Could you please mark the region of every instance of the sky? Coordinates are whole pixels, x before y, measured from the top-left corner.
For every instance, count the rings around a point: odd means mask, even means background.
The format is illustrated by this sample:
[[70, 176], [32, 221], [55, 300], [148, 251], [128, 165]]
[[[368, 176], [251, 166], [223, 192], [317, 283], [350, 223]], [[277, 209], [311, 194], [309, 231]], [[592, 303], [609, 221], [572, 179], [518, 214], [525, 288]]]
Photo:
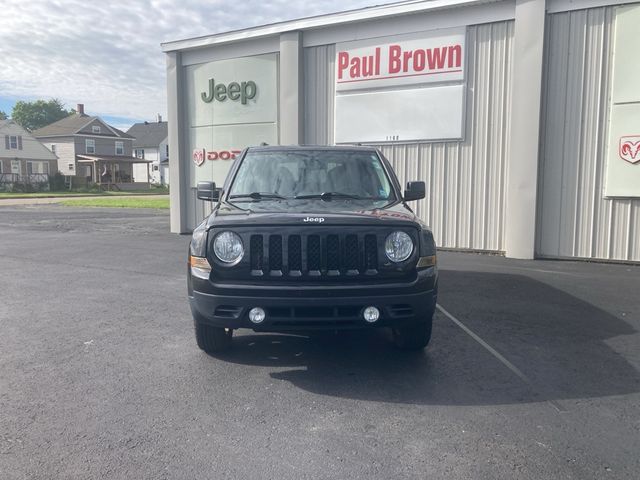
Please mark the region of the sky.
[[156, 119], [157, 114], [166, 115], [165, 58], [160, 47], [161, 42], [199, 36], [315, 15], [353, 9], [387, 2], [383, 0], [245, 0], [237, 3], [226, 0], [112, 0], [97, 2], [82, 0], [0, 0], [0, 109], [9, 115], [15, 101], [58, 98], [69, 108], [75, 108], [77, 103], [83, 103], [88, 114], [100, 116], [117, 127], [126, 129], [135, 122]]

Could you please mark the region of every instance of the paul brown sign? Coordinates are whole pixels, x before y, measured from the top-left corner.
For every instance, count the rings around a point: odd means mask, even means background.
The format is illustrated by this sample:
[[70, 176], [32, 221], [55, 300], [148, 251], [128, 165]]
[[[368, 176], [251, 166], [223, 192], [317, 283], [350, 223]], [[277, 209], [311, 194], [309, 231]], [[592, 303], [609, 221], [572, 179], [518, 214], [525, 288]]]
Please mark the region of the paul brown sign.
[[385, 47], [384, 64], [382, 47], [376, 47], [370, 55], [353, 56], [347, 51], [338, 52], [338, 78], [337, 83], [349, 83], [366, 81], [370, 79], [379, 79], [427, 75], [447, 73], [457, 73], [461, 71], [462, 63], [462, 48], [461, 44], [430, 48], [405, 49], [400, 45], [395, 44]]
[[409, 142], [462, 140], [464, 135], [465, 65], [466, 27], [457, 27], [337, 43], [335, 58], [335, 132], [334, 139], [335, 143], [384, 142]]
[[388, 37], [377, 38], [340, 43], [336, 44], [336, 91], [363, 89], [385, 88], [399, 85], [424, 84], [438, 82], [463, 81], [464, 75], [465, 29], [450, 29]]

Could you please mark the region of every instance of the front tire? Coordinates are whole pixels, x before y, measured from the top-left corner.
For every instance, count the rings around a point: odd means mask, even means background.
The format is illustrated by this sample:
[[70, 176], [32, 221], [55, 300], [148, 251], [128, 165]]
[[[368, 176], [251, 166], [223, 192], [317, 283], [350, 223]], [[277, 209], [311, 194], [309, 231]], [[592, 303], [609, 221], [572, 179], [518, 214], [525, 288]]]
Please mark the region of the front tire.
[[233, 330], [203, 324], [199, 322], [195, 322], [195, 332], [197, 343], [199, 348], [209, 354], [215, 354], [229, 349], [232, 343]]
[[431, 316], [427, 322], [417, 324], [409, 327], [394, 328], [392, 329], [394, 345], [398, 348], [404, 350], [420, 350], [426, 348], [430, 341], [432, 332], [432, 328], [433, 316]]

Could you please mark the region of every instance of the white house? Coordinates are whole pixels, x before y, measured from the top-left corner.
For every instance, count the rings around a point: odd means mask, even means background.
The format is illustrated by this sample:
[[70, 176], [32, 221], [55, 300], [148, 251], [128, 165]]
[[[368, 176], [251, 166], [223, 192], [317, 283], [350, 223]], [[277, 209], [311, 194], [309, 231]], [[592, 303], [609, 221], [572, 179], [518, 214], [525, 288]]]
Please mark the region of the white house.
[[12, 120], [0, 120], [0, 189], [5, 186], [19, 182], [33, 184], [48, 184], [49, 176], [54, 174], [58, 171], [57, 156], [53, 153], [27, 131]]
[[167, 122], [163, 122], [161, 116], [158, 116], [157, 122], [148, 122], [136, 123], [126, 132], [134, 138], [133, 147], [133, 156], [145, 160], [150, 161], [149, 165], [140, 164], [135, 166], [133, 174], [135, 179], [139, 178], [142, 179], [146, 178], [147, 173], [144, 169], [148, 168], [151, 183], [163, 185], [169, 185], [169, 179], [168, 130]]

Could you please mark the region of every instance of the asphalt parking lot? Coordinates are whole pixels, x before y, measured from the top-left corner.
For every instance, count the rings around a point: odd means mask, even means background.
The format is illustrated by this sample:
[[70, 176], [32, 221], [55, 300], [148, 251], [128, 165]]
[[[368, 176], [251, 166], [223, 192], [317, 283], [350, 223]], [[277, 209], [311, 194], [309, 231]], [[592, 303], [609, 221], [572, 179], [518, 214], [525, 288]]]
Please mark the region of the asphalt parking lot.
[[168, 234], [168, 213], [150, 210], [81, 209], [36, 205], [0, 207], [0, 479], [183, 479], [360, 479], [450, 478], [461, 479], [638, 479], [640, 462], [640, 267], [573, 262], [523, 261], [461, 253], [442, 253], [440, 295], [432, 342], [424, 354], [396, 352], [383, 334], [306, 337], [242, 332], [235, 339], [235, 349], [222, 359], [208, 356], [196, 348], [186, 296], [185, 274], [188, 237]]

